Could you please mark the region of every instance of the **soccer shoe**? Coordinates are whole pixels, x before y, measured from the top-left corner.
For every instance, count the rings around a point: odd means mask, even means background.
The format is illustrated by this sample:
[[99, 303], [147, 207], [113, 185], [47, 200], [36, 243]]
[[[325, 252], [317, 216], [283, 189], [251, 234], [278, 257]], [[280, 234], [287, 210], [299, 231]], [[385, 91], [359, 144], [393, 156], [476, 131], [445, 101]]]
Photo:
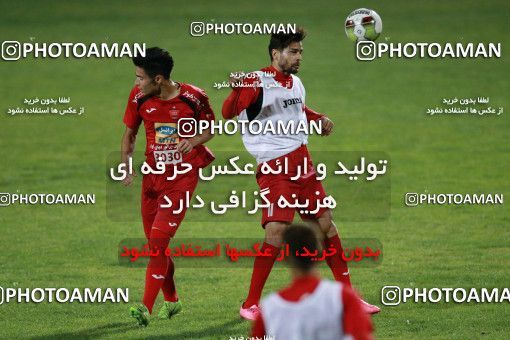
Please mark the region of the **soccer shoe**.
[[375, 314], [380, 312], [380, 308], [374, 305], [368, 303], [362, 299], [360, 299], [363, 309], [367, 314]]
[[149, 322], [149, 316], [150, 314], [146, 306], [142, 304], [139, 304], [131, 307], [130, 310], [131, 317], [135, 318], [140, 326], [148, 326]]
[[258, 306], [255, 304], [248, 308], [243, 308], [243, 305], [241, 305], [240, 310], [240, 316], [245, 319], [248, 320], [256, 320], [260, 312], [260, 310]]
[[158, 318], [161, 319], [168, 319], [182, 311], [182, 304], [179, 300], [175, 302], [171, 302], [165, 301], [158, 313]]

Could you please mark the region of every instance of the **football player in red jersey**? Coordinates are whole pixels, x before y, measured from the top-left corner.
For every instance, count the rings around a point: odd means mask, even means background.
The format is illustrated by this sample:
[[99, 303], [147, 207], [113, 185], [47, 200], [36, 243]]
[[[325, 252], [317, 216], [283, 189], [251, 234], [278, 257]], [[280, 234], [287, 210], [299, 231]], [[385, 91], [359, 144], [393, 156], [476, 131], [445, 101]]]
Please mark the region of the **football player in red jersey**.
[[[244, 319], [254, 320], [259, 312], [258, 304], [262, 291], [279, 251], [283, 232], [293, 220], [295, 212], [293, 208], [280, 208], [277, 203], [281, 195], [289, 202], [296, 197], [301, 201], [310, 200], [308, 209], [314, 213], [300, 213], [302, 219], [322, 231], [326, 248], [335, 248], [337, 255], [328, 258], [327, 262], [336, 280], [349, 287], [351, 283], [347, 264], [340, 255], [343, 251], [337, 228], [332, 219], [332, 212], [327, 208], [318, 206], [316, 202], [326, 197], [322, 183], [316, 179], [316, 174], [306, 145], [308, 142], [306, 132], [291, 134], [260, 134], [244, 133], [242, 137], [246, 148], [256, 159], [259, 165], [256, 177], [260, 190], [270, 188], [267, 197], [271, 205], [262, 211], [262, 226], [265, 230], [265, 239], [261, 251], [273, 255], [256, 257], [248, 295], [240, 309], [240, 314]], [[273, 34], [268, 47], [271, 65], [242, 79], [230, 79], [234, 89], [223, 104], [222, 114], [225, 119], [231, 119], [237, 116], [239, 121], [258, 121], [261, 125], [270, 124], [275, 126], [277, 122], [296, 123], [321, 120], [322, 126], [322, 134], [327, 136], [332, 133], [333, 123], [329, 118], [308, 108], [305, 104], [305, 89], [300, 79], [296, 75], [301, 67], [303, 48], [302, 42], [306, 34], [301, 27], [294, 33], [285, 33]], [[261, 165], [266, 163], [273, 167], [287, 162], [292, 171], [306, 161], [307, 175], [302, 175], [296, 180], [291, 180], [295, 173], [274, 175], [260, 173]], [[361, 300], [367, 313], [378, 313], [380, 309]]]
[[[176, 291], [174, 279], [174, 264], [170, 256], [165, 256], [165, 250], [185, 216], [186, 208], [176, 214], [172, 208], [162, 208], [161, 204], [166, 203], [165, 197], [174, 203], [185, 199], [188, 192], [190, 197], [198, 184], [199, 169], [208, 165], [214, 160], [214, 155], [203, 145], [213, 137], [210, 132], [205, 132], [190, 138], [181, 138], [178, 133], [178, 121], [183, 118], [190, 120], [214, 120], [214, 114], [209, 104], [208, 98], [204, 91], [192, 85], [173, 81], [170, 77], [173, 66], [173, 59], [167, 51], [157, 47], [146, 49], [146, 56], [133, 58], [136, 75], [135, 87], [131, 91], [123, 120], [126, 126], [121, 145], [122, 162], [126, 165], [134, 150], [136, 137], [139, 126], [143, 122], [146, 133], [146, 163], [153, 168], [160, 162], [165, 163], [165, 174], [150, 173], [143, 176], [142, 184], [141, 211], [145, 234], [151, 250], [158, 255], [150, 257], [146, 273], [143, 303], [130, 308], [131, 315], [142, 325], [147, 326], [157, 294], [162, 290], [165, 302], [158, 314], [159, 318], [169, 318], [181, 311], [182, 307]], [[191, 164], [191, 171], [175, 176], [174, 171], [182, 166], [182, 163]], [[122, 181], [125, 186], [131, 185], [136, 175], [132, 172]], [[173, 180], [166, 180], [170, 175]]]

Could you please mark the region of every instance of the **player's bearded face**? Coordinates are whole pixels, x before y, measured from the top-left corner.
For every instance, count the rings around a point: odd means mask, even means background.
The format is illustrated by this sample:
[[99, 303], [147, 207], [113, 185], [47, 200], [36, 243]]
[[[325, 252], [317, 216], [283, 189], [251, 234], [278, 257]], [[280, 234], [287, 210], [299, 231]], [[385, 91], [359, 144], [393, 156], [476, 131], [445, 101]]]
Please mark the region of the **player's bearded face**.
[[279, 57], [277, 60], [279, 68], [285, 73], [290, 74], [294, 74], [298, 73], [302, 59], [302, 54], [303, 50], [301, 42], [292, 42], [289, 46], [284, 49], [280, 54], [279, 52]]

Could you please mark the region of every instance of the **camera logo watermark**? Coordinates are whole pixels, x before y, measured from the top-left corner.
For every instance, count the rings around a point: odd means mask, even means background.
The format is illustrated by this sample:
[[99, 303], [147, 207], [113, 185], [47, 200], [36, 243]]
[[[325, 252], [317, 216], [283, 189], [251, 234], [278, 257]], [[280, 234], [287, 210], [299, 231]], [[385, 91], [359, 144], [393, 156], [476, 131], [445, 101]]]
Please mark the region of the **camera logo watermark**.
[[182, 118], [178, 120], [178, 125], [177, 129], [178, 135], [182, 138], [189, 138], [194, 137], [197, 133], [197, 121], [193, 118]]
[[1, 46], [1, 51], [2, 59], [9, 61], [12, 60], [17, 60], [20, 58], [21, 54], [21, 44], [17, 41], [4, 41]]
[[467, 303], [471, 302], [478, 303], [510, 303], [510, 288], [456, 288], [446, 287], [440, 288], [436, 287], [432, 288], [402, 288], [398, 286], [384, 286], [381, 290], [381, 303], [387, 306], [396, 306], [407, 302], [422, 303], [448, 303], [452, 302], [457, 303]]
[[362, 61], [370, 61], [385, 56], [398, 59], [403, 58], [409, 59], [414, 58], [430, 58], [434, 59], [449, 58], [501, 58], [501, 43], [438, 43], [434, 42], [430, 43], [426, 42], [390, 43], [381, 42], [377, 43], [370, 41], [358, 41], [356, 45], [356, 59]]
[[389, 306], [394, 306], [400, 304], [401, 300], [401, 292], [400, 287], [396, 286], [385, 286], [382, 288], [381, 295], [381, 300], [384, 305]]
[[358, 60], [365, 61], [370, 61], [375, 59], [377, 50], [375, 42], [371, 41], [359, 41], [356, 45], [356, 57]]
[[504, 195], [500, 193], [492, 194], [493, 193], [483, 194], [471, 194], [449, 193], [406, 193], [404, 199], [406, 207], [414, 207], [420, 205], [504, 205]]
[[0, 193], [0, 206], [9, 206], [11, 203], [11, 197], [10, 193]]
[[217, 23], [195, 22], [191, 22], [190, 27], [190, 34], [195, 37], [199, 37], [210, 34], [217, 35], [268, 35], [276, 33], [283, 33], [287, 34], [292, 33], [296, 33], [297, 29], [296, 24], [284, 23]]
[[138, 56], [145, 57], [146, 49], [146, 44], [132, 43], [134, 44], [124, 43], [75, 43], [63, 42], [41, 43], [10, 41], [3, 41], [1, 47], [1, 58], [6, 61], [14, 61], [28, 57], [39, 58], [93, 58], [118, 58], [127, 57], [132, 58]]
[[405, 196], [405, 204], [408, 206], [416, 206], [418, 205], [418, 201], [419, 195], [416, 193], [406, 193]]

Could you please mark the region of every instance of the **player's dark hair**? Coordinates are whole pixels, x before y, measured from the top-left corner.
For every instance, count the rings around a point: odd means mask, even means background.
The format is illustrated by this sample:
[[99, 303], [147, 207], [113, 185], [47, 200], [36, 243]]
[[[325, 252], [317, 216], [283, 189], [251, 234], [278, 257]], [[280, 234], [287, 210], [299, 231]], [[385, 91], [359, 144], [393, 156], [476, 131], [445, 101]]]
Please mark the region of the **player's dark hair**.
[[312, 260], [312, 257], [308, 256], [300, 256], [296, 254], [303, 254], [305, 248], [312, 253], [316, 251], [320, 252], [322, 250], [316, 233], [308, 226], [300, 224], [292, 224], [283, 232], [283, 240], [284, 244], [288, 244], [290, 253], [288, 259], [290, 265], [306, 272], [308, 272], [315, 266], [316, 262]]
[[164, 79], [170, 79], [170, 74], [173, 68], [174, 62], [169, 52], [165, 50], [158, 47], [152, 47], [145, 50], [146, 51], [145, 57], [137, 56], [132, 58], [134, 65], [141, 68], [146, 72], [149, 77], [154, 78], [158, 75], [162, 75]]
[[295, 42], [301, 42], [306, 36], [306, 32], [302, 27], [298, 27], [294, 33], [290, 32], [291, 33], [272, 33], [270, 41], [268, 48], [268, 50], [271, 61], [273, 60], [272, 54], [272, 50], [275, 49], [282, 51], [292, 43]]

